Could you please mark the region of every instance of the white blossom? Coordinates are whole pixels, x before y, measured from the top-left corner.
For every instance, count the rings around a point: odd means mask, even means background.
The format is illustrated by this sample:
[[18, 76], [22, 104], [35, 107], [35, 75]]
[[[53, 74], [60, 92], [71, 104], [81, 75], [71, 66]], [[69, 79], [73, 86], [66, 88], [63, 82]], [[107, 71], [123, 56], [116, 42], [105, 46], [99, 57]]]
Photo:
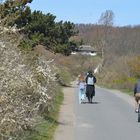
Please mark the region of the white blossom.
[[[0, 139], [2, 135], [4, 137], [8, 136], [9, 140], [14, 140], [13, 136], [12, 135], [13, 134], [17, 134], [22, 131], [28, 126], [32, 127], [36, 124], [33, 124], [39, 119], [37, 119], [39, 114], [38, 113], [41, 105], [48, 106], [49, 102], [53, 97], [52, 91], [54, 87], [54, 85], [50, 85], [51, 83], [55, 83], [55, 73], [52, 69], [54, 61], [53, 59], [49, 60], [44, 59], [46, 58], [40, 57], [32, 60], [32, 56], [27, 56], [26, 54], [22, 54], [19, 49], [15, 45], [10, 43], [10, 42], [1, 41], [1, 35], [0, 40], [0, 55], [1, 53], [0, 60], [0, 77], [1, 81], [0, 82], [0, 114], [1, 112], [0, 119]], [[15, 30], [15, 28], [11, 29], [4, 28], [2, 32], [1, 26], [0, 28], [0, 33]], [[33, 65], [28, 59], [28, 57], [31, 57], [31, 61], [36, 61]], [[3, 133], [3, 130], [7, 130], [8, 129], [10, 135], [7, 135], [7, 132]], [[42, 77], [41, 82], [38, 78]], [[16, 139], [15, 140], [20, 140], [18, 139], [14, 138]], [[6, 140], [8, 140], [7, 137]]]

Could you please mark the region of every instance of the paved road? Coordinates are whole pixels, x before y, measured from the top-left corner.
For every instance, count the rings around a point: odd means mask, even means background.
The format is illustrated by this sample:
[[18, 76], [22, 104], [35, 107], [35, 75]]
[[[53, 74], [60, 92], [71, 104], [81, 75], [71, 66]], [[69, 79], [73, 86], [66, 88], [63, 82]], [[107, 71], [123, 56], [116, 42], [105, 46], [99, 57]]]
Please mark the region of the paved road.
[[89, 103], [83, 104], [79, 104], [78, 101], [77, 87], [75, 90], [74, 111], [74, 140], [139, 140], [140, 138], [140, 123], [137, 122], [137, 115], [134, 111], [134, 107], [132, 105], [131, 100], [129, 103], [129, 97], [123, 97], [123, 95], [120, 95], [116, 93], [111, 93], [111, 91], [96, 87], [96, 95], [93, 101], [93, 104], [87, 104]]

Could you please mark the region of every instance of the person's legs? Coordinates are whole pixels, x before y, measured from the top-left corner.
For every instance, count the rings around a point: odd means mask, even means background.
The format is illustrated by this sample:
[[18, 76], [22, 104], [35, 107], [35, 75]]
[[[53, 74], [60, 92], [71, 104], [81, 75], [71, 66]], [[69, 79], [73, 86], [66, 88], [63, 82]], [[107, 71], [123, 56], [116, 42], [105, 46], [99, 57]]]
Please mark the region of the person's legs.
[[79, 104], [81, 104], [81, 88], [79, 91]]
[[94, 95], [95, 97], [95, 88], [93, 84], [92, 91], [92, 92], [90, 96], [90, 103], [92, 103], [93, 97]]
[[138, 113], [138, 109], [139, 105], [137, 100], [135, 103], [135, 112]]
[[79, 92], [79, 103], [81, 104], [84, 99], [84, 89], [80, 89]]
[[83, 103], [84, 99], [84, 89], [82, 89], [81, 92], [81, 103]]
[[89, 94], [88, 99], [89, 103], [92, 103], [92, 96], [93, 95]]
[[90, 102], [90, 96], [88, 94], [87, 99], [88, 97], [88, 102]]
[[140, 93], [136, 93], [135, 98], [135, 112], [138, 112], [138, 107], [139, 103], [138, 103], [140, 99]]
[[84, 88], [81, 92], [81, 97], [82, 101], [85, 99]]
[[137, 114], [138, 110], [138, 101], [136, 97], [135, 98], [135, 111]]
[[92, 104], [93, 95], [91, 95], [91, 99], [90, 101]]
[[90, 86], [88, 84], [86, 87], [86, 96], [88, 100], [89, 103], [90, 101]]

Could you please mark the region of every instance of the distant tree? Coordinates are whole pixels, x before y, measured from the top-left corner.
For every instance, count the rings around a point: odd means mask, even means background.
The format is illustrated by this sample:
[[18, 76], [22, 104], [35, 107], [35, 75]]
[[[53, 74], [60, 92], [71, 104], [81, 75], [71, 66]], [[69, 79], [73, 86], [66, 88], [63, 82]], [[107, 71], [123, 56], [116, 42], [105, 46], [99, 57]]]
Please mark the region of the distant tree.
[[100, 24], [103, 31], [103, 35], [101, 36], [100, 37], [100, 43], [99, 43], [101, 48], [102, 60], [103, 60], [102, 64], [103, 66], [106, 60], [105, 60], [106, 58], [105, 57], [106, 53], [105, 55], [106, 50], [106, 46], [107, 47], [109, 43], [108, 40], [108, 36], [110, 31], [110, 27], [111, 27], [113, 26], [114, 14], [112, 10], [107, 10], [101, 14], [99, 21], [98, 20], [99, 26]]
[[100, 24], [106, 26], [112, 26], [113, 25], [114, 15], [113, 11], [111, 10], [107, 10], [103, 13], [102, 13], [98, 22]]

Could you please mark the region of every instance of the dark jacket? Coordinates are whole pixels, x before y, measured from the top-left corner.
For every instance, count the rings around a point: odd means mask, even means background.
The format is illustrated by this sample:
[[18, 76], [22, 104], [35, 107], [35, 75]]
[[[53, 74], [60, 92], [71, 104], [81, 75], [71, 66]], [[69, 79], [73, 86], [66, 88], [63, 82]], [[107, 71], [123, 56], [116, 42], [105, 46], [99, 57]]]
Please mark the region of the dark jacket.
[[139, 78], [134, 87], [134, 96], [136, 93], [140, 93], [140, 80]]
[[96, 79], [94, 75], [91, 73], [89, 73], [86, 78], [86, 84], [88, 80], [88, 77], [93, 77], [93, 83], [96, 83]]
[[[89, 73], [86, 78], [86, 85], [87, 83], [86, 88], [86, 95], [88, 98], [88, 99], [93, 97], [94, 95], [95, 97], [95, 85], [94, 84], [96, 83], [96, 79], [94, 75], [91, 73]], [[89, 81], [88, 83], [88, 77], [92, 77], [91, 78], [93, 77], [93, 81]], [[91, 79], [90, 78], [90, 80], [91, 80]], [[91, 82], [91, 83], [90, 84], [90, 82]]]

